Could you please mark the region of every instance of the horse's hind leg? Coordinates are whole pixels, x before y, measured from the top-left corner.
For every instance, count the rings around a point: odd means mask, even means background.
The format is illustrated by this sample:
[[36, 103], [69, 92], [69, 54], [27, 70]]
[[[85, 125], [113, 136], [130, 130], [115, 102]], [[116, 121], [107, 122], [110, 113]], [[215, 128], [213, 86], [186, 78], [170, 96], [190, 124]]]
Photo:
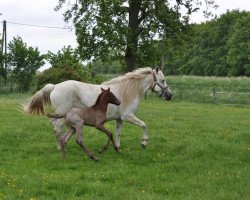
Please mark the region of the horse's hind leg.
[[57, 146], [58, 150], [61, 150], [61, 140], [63, 133], [63, 127], [65, 124], [65, 118], [60, 118], [62, 119], [57, 119], [56, 124], [55, 122], [54, 130], [57, 142]]
[[85, 147], [83, 143], [82, 132], [83, 126], [83, 122], [79, 123], [78, 122], [75, 126], [76, 132], [76, 143], [80, 145], [80, 146], [87, 155], [92, 159], [96, 161], [100, 160], [91, 153], [93, 152], [91, 152]]

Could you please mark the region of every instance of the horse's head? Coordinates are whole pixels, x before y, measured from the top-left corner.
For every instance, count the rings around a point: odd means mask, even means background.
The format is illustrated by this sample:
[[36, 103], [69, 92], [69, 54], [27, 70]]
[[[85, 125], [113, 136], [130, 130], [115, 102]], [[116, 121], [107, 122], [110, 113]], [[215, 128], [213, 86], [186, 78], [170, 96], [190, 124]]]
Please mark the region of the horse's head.
[[108, 103], [109, 103], [119, 106], [121, 103], [122, 102], [118, 99], [117, 98], [110, 90], [110, 88], [109, 88], [106, 90], [102, 88], [101, 87], [102, 93], [105, 93], [103, 94], [107, 95], [107, 99]]
[[155, 67], [157, 68], [153, 70], [154, 82], [154, 84], [152, 90], [153, 92], [158, 94], [161, 99], [162, 95], [166, 101], [167, 99], [168, 101], [172, 99], [172, 95], [171, 91], [168, 86], [165, 80], [164, 75], [161, 70], [157, 67]]

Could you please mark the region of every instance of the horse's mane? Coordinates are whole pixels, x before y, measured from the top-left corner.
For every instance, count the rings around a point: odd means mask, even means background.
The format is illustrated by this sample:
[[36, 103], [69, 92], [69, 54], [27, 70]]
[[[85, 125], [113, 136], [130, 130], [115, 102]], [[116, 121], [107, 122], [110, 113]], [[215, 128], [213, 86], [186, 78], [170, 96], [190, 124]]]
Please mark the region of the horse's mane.
[[127, 103], [134, 99], [138, 93], [139, 92], [141, 96], [141, 93], [144, 91], [140, 91], [141, 87], [142, 81], [147, 75], [152, 74], [152, 69], [148, 67], [146, 68], [140, 68], [131, 72], [129, 72], [124, 75], [119, 76], [108, 81], [102, 83], [102, 85], [108, 85], [117, 84], [115, 85], [119, 86], [119, 90], [121, 93], [121, 97], [124, 103]]

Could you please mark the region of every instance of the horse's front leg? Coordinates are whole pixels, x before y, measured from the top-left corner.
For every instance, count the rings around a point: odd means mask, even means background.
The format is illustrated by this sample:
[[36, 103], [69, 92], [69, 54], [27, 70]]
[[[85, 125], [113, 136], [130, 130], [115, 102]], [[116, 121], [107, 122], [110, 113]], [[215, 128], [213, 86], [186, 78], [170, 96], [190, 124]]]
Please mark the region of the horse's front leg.
[[120, 147], [120, 140], [121, 132], [122, 124], [122, 120], [120, 119], [116, 119], [116, 144], [119, 149]]
[[148, 137], [147, 128], [145, 122], [144, 122], [136, 117], [135, 115], [131, 113], [132, 114], [127, 115], [123, 118], [121, 119], [128, 122], [129, 122], [133, 124], [135, 124], [139, 126], [143, 129], [143, 134], [141, 143], [142, 147], [145, 147], [147, 145], [148, 141]]
[[[61, 150], [61, 139], [63, 135], [63, 128], [65, 124], [65, 118], [59, 118], [61, 119], [57, 119], [54, 126], [54, 130], [57, 142], [57, 146], [58, 150]], [[52, 123], [53, 125], [53, 122]]]

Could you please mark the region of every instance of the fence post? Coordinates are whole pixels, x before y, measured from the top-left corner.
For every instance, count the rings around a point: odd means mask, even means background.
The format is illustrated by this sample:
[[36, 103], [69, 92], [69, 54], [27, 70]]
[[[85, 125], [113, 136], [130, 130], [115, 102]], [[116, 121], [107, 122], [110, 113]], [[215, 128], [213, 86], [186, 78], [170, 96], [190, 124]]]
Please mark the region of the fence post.
[[213, 87], [212, 91], [213, 89], [213, 104], [217, 103], [216, 102], [216, 85], [214, 81]]
[[181, 84], [180, 87], [180, 91], [179, 98], [181, 102], [183, 98], [182, 99], [182, 95], [183, 89]]

